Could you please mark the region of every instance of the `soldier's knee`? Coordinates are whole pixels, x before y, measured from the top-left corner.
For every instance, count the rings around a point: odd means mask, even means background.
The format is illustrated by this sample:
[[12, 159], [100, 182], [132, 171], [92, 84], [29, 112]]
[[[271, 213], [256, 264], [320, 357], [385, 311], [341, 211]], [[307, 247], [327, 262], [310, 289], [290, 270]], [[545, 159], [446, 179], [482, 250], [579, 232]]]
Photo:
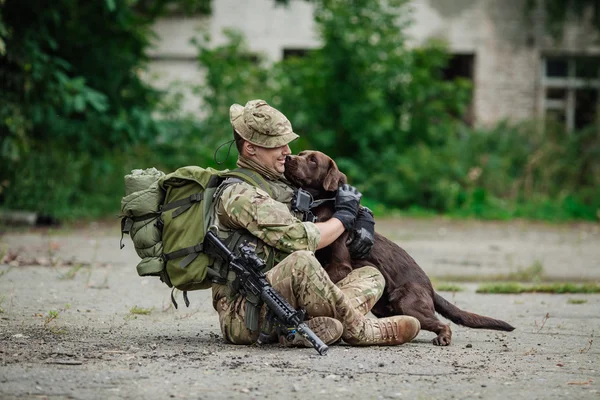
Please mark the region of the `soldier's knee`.
[[361, 279], [368, 279], [374, 282], [376, 286], [383, 288], [385, 285], [385, 279], [381, 272], [375, 267], [370, 265], [366, 265], [356, 269], [352, 272], [359, 275]]
[[318, 271], [323, 269], [320, 264], [316, 258], [313, 252], [308, 251], [304, 250], [300, 250], [295, 252], [290, 256], [294, 257], [295, 267], [301, 269], [307, 271], [305, 272], [312, 271]]

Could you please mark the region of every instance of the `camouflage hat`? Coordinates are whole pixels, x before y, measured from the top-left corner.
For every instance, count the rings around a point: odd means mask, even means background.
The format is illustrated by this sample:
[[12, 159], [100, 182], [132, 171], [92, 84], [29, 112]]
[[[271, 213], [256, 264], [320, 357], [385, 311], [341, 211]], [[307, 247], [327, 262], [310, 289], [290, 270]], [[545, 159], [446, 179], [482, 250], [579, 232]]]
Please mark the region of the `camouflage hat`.
[[235, 130], [242, 138], [255, 145], [267, 148], [276, 148], [287, 144], [299, 137], [292, 129], [290, 121], [278, 110], [270, 106], [263, 100], [258, 99], [247, 102], [244, 108], [238, 104], [233, 104], [230, 108], [230, 120], [232, 125]]

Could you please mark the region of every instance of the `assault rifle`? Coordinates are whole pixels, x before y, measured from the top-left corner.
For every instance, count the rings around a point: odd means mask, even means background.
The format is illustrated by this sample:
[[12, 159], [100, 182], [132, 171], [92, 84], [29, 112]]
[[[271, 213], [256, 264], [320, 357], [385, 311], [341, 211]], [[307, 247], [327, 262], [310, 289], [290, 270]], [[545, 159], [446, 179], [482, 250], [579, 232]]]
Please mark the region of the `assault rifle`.
[[[267, 321], [271, 328], [275, 322], [275, 328], [289, 339], [297, 332], [310, 342], [320, 355], [327, 355], [328, 347], [304, 322], [304, 311], [296, 310], [271, 286], [262, 270], [265, 266], [265, 262], [257, 256], [253, 248], [245, 242], [239, 246], [240, 255], [236, 256], [210, 229], [205, 236], [204, 246], [206, 253], [220, 258], [229, 265], [229, 270], [235, 272], [240, 292], [247, 297], [249, 295], [259, 300], [257, 305], [267, 304]], [[269, 332], [262, 331], [257, 342], [261, 344], [268, 341]]]

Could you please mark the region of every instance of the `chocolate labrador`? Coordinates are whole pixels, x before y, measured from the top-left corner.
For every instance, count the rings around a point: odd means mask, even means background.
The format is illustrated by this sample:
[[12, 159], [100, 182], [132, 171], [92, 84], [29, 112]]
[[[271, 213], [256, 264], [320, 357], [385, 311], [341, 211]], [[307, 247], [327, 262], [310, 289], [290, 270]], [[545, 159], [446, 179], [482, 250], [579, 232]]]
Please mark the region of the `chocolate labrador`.
[[[433, 341], [434, 345], [446, 346], [450, 344], [452, 333], [449, 325], [441, 322], [435, 315], [435, 311], [457, 324], [473, 328], [512, 331], [514, 327], [503, 321], [464, 311], [447, 301], [434, 291], [429, 278], [412, 257], [401, 247], [379, 234], [375, 233], [375, 243], [370, 253], [365, 259], [351, 260], [349, 252], [346, 246], [347, 232], [329, 246], [316, 252], [316, 256], [334, 282], [341, 280], [353, 269], [369, 264], [375, 266], [384, 276], [386, 283], [383, 295], [371, 311], [377, 317], [397, 315], [408, 315], [419, 319], [422, 329], [436, 333], [437, 337]], [[337, 167], [336, 163], [331, 158], [320, 152], [314, 151], [304, 151], [295, 156], [288, 156], [285, 165], [285, 176], [292, 184], [309, 192], [315, 200], [335, 197], [335, 192], [340, 185], [347, 182], [347, 178]], [[334, 212], [332, 200], [323, 203], [312, 211], [319, 221], [324, 221], [330, 218]]]

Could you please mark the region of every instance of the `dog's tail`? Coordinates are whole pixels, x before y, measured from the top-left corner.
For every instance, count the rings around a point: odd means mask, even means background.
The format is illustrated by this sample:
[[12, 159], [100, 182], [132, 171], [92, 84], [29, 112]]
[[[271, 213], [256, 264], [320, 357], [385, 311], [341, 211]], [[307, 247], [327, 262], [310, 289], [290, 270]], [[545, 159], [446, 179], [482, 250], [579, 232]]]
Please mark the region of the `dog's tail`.
[[435, 311], [456, 324], [478, 329], [486, 329], [506, 331], [513, 331], [515, 328], [506, 322], [499, 320], [464, 311], [452, 304], [442, 297], [436, 292], [434, 296]]

